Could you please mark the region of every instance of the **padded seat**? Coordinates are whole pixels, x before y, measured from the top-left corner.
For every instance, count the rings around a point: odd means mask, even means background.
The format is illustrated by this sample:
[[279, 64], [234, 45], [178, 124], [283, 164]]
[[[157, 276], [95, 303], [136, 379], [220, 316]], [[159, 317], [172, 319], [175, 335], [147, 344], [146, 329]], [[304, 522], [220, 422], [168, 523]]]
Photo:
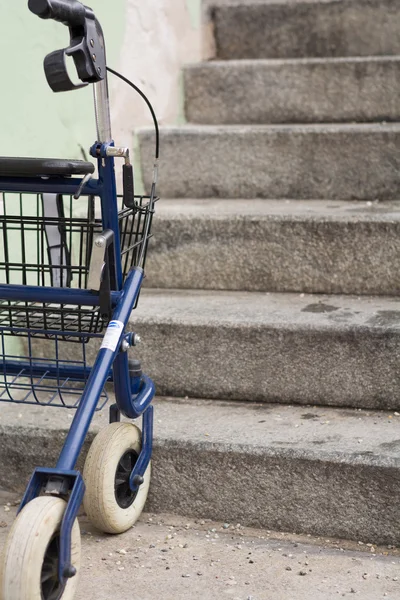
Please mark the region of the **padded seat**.
[[73, 175], [80, 175], [84, 176], [93, 173], [95, 169], [94, 165], [89, 162], [79, 160], [57, 159], [44, 158], [44, 159], [35, 158], [5, 157], [0, 157], [0, 177], [69, 177]]

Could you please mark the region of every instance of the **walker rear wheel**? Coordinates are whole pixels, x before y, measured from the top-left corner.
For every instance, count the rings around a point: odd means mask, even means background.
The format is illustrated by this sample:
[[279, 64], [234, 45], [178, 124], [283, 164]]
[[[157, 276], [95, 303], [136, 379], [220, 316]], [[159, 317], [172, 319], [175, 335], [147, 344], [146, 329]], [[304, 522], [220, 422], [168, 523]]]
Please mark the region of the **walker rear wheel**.
[[141, 432], [136, 426], [130, 423], [113, 423], [101, 431], [93, 441], [86, 460], [83, 475], [86, 486], [86, 491], [84, 499], [84, 508], [92, 524], [102, 532], [114, 534], [123, 533], [133, 526], [142, 513], [147, 497], [150, 483], [151, 465], [146, 470], [143, 483], [136, 492], [132, 492], [129, 485], [129, 479], [141, 451]]
[[72, 532], [71, 563], [77, 570], [77, 575], [67, 580], [66, 584], [61, 583], [58, 576], [58, 567], [60, 543], [60, 528], [66, 505], [62, 499], [51, 497], [39, 497], [28, 503], [17, 517], [8, 536], [3, 552], [1, 563], [1, 574], [0, 600], [70, 600], [74, 598], [78, 582], [78, 575], [80, 564], [80, 553], [81, 549], [79, 524], [76, 519]]

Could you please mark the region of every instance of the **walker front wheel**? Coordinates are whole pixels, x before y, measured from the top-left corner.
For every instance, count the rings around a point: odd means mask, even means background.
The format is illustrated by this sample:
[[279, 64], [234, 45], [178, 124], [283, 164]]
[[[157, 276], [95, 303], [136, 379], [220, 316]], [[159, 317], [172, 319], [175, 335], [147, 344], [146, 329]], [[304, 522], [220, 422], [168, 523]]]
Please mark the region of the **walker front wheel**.
[[0, 600], [73, 600], [77, 587], [81, 548], [79, 524], [75, 521], [72, 531], [71, 562], [77, 570], [77, 575], [67, 580], [66, 584], [61, 583], [58, 576], [58, 571], [60, 540], [60, 528], [66, 505], [64, 500], [53, 497], [39, 497], [28, 503], [17, 517], [8, 536], [3, 553], [1, 569]]
[[136, 426], [130, 423], [113, 423], [101, 431], [93, 441], [86, 460], [83, 475], [86, 486], [86, 491], [83, 502], [86, 513], [93, 525], [101, 531], [112, 534], [123, 533], [133, 526], [142, 513], [147, 497], [150, 483], [151, 465], [146, 470], [143, 483], [136, 492], [132, 492], [129, 485], [129, 479], [141, 451], [141, 432]]

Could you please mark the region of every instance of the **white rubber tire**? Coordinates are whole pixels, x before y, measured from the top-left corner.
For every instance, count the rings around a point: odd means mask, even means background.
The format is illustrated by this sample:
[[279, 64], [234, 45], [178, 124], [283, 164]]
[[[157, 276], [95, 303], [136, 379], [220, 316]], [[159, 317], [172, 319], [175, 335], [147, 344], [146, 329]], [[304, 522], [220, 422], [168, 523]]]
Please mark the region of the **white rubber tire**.
[[120, 460], [127, 451], [133, 450], [139, 455], [141, 448], [141, 431], [131, 423], [113, 423], [108, 426], [97, 435], [91, 446], [85, 463], [83, 475], [86, 486], [86, 491], [83, 502], [85, 511], [93, 525], [102, 532], [113, 534], [123, 533], [134, 525], [142, 513], [147, 497], [150, 483], [151, 471], [150, 463], [144, 475], [144, 482], [140, 487], [132, 505], [127, 508], [120, 508], [115, 496], [115, 477]]
[[[45, 554], [49, 544], [55, 533], [59, 531], [66, 506], [66, 502], [58, 498], [48, 496], [37, 498], [28, 503], [17, 517], [10, 531], [1, 557], [0, 588], [0, 600], [42, 600], [41, 581], [42, 568]], [[72, 532], [72, 564], [77, 570], [77, 574], [69, 580], [62, 595], [62, 600], [72, 600], [75, 596], [79, 575], [81, 552], [81, 545], [79, 524], [76, 519]]]

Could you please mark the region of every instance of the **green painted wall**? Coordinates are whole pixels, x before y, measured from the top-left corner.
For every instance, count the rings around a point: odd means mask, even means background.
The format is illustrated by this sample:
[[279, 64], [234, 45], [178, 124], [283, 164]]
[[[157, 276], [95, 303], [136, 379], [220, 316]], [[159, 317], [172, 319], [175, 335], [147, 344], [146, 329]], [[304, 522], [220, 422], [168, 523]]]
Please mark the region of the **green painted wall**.
[[[82, 147], [86, 153], [96, 135], [92, 99], [92, 89], [86, 89], [68, 93], [54, 94], [47, 85], [43, 70], [43, 60], [46, 54], [54, 50], [67, 46], [69, 42], [69, 33], [67, 28], [61, 24], [39, 19], [29, 11], [26, 0], [14, 0], [0, 3], [0, 68], [2, 84], [0, 94], [0, 155], [18, 156], [47, 156], [77, 158], [83, 158]], [[105, 33], [108, 51], [108, 61], [110, 65], [117, 65], [124, 35], [126, 8], [127, 0], [96, 0], [95, 9]]]
[[191, 18], [192, 27], [196, 29], [200, 28], [201, 24], [202, 16], [202, 0], [186, 0], [186, 4]]

